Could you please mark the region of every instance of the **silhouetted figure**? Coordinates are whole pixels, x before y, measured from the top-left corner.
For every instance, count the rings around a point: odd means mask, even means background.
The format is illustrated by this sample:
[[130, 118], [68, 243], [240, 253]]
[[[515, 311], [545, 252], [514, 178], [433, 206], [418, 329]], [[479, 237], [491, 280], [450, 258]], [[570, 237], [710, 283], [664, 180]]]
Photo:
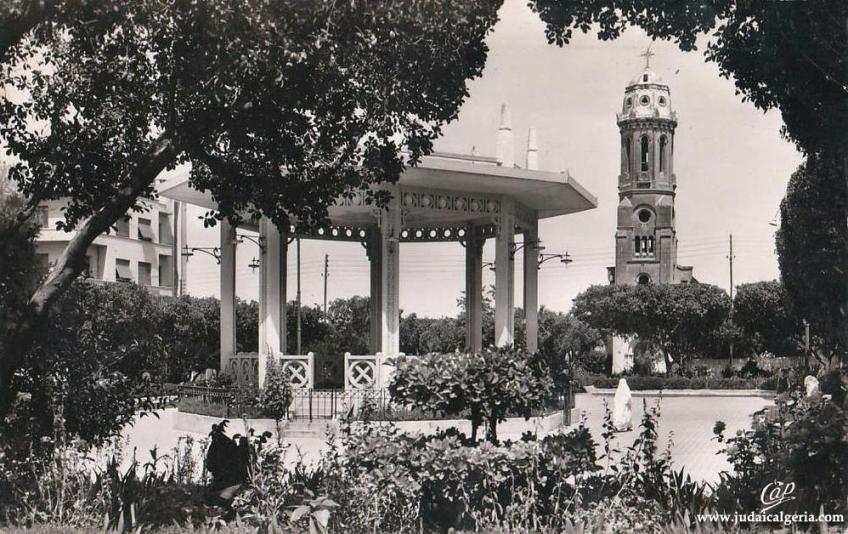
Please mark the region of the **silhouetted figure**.
[[231, 438], [225, 434], [226, 426], [229, 421], [225, 420], [219, 425], [213, 425], [210, 434], [211, 441], [206, 454], [205, 462], [206, 468], [212, 476], [212, 480], [207, 492], [207, 498], [210, 503], [221, 506], [229, 506], [235, 496], [244, 484], [248, 482], [248, 473], [250, 458], [250, 449], [247, 438], [237, 435]]

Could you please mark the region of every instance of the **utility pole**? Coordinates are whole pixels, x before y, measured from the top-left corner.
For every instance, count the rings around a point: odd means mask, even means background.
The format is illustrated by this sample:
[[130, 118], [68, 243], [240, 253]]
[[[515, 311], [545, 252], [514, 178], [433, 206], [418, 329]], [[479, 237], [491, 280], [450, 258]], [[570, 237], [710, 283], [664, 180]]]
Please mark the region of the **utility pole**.
[[[733, 252], [733, 238], [731, 233], [729, 236], [729, 253], [728, 257], [729, 261], [729, 267], [730, 289], [729, 291], [731, 303], [730, 312], [730, 322], [733, 326], [733, 313], [734, 309], [733, 302], [733, 294], [734, 290], [733, 277], [733, 261], [734, 257]], [[734, 344], [731, 339], [730, 348], [730, 365], [732, 368], [734, 352]]]
[[327, 306], [328, 284], [328, 276], [329, 274], [328, 269], [328, 265], [329, 261], [328, 258], [328, 254], [325, 254], [323, 281], [324, 282], [323, 305], [323, 312], [324, 320], [327, 321]]
[[296, 240], [297, 264], [297, 278], [296, 301], [296, 343], [297, 355], [302, 355], [301, 322], [301, 259], [300, 240], [299, 236]]

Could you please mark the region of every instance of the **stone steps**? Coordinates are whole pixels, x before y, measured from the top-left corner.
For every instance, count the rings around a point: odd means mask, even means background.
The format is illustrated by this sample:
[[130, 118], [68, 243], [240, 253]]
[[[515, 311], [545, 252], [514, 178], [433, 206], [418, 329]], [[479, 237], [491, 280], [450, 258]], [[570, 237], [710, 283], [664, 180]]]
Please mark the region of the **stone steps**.
[[327, 436], [328, 426], [335, 431], [339, 428], [336, 421], [325, 419], [314, 419], [311, 423], [307, 420], [305, 421], [297, 420], [289, 421], [282, 430], [283, 437], [302, 438], [310, 438], [325, 439]]

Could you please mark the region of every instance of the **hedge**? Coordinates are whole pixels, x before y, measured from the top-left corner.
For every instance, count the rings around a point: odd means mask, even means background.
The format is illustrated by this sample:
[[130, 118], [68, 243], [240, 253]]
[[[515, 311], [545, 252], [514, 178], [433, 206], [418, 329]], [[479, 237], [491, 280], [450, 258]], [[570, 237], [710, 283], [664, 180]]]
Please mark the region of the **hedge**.
[[[678, 377], [644, 376], [624, 376], [631, 390], [650, 390], [713, 389], [722, 390], [745, 389], [754, 389], [775, 390], [777, 382], [776, 378], [708, 378], [698, 377], [694, 378]], [[620, 377], [595, 376], [590, 375], [579, 378], [579, 382], [581, 386], [591, 385], [598, 388], [613, 389], [617, 387]]]

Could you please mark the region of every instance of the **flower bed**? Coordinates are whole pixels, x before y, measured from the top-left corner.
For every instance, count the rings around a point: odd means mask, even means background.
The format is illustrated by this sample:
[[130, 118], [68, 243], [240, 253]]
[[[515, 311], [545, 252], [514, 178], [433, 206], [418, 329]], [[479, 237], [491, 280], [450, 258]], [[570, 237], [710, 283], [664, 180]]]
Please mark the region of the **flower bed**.
[[752, 389], [775, 390], [778, 380], [772, 377], [762, 378], [738, 378], [698, 377], [692, 378], [682, 377], [636, 376], [611, 377], [595, 375], [588, 375], [579, 378], [578, 381], [582, 387], [591, 385], [597, 388], [616, 388], [621, 377], [625, 378], [630, 389], [635, 391], [642, 390], [679, 390], [688, 389], [697, 390], [708, 389], [723, 390]]

